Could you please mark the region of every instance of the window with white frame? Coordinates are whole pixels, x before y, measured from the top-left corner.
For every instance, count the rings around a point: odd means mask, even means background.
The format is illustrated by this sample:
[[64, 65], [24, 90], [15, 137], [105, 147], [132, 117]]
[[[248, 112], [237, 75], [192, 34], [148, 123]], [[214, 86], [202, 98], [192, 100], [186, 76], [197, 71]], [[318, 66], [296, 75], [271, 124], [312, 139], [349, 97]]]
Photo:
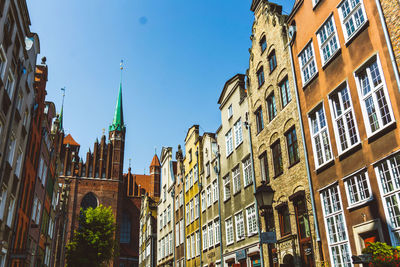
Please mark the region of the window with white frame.
[[346, 42], [352, 38], [356, 33], [366, 23], [367, 19], [364, 7], [362, 0], [345, 0], [338, 6], [339, 14]]
[[233, 244], [234, 240], [234, 233], [233, 226], [232, 217], [229, 218], [225, 220], [226, 237], [226, 241], [227, 245]]
[[7, 64], [7, 60], [4, 50], [2, 46], [0, 46], [0, 78], [3, 79], [5, 71], [6, 66]]
[[10, 198], [8, 205], [8, 212], [6, 224], [7, 226], [11, 227], [11, 225], [13, 217], [15, 205], [15, 197], [11, 195]]
[[365, 170], [353, 175], [352, 175], [344, 180], [345, 183], [348, 202], [350, 207], [369, 200], [372, 199], [372, 195], [368, 177], [368, 174], [366, 170]]
[[218, 185], [217, 180], [215, 180], [212, 182], [213, 194], [213, 201], [214, 203], [218, 201], [219, 194], [217, 193], [219, 193], [218, 190]]
[[22, 151], [20, 147], [17, 152], [17, 159], [15, 167], [15, 171], [14, 174], [19, 178], [21, 173], [22, 165]]
[[234, 125], [235, 142], [235, 148], [239, 146], [243, 141], [243, 137], [242, 124], [240, 117], [239, 119]]
[[396, 154], [380, 162], [374, 166], [375, 172], [377, 177], [379, 181], [379, 186], [382, 198], [381, 200], [385, 209], [386, 219], [389, 225], [391, 241], [394, 246], [400, 246], [400, 153], [396, 153]]
[[232, 103], [228, 108], [228, 119], [232, 117], [233, 113]]
[[196, 245], [196, 256], [200, 256], [200, 231], [196, 231], [195, 233]]
[[299, 55], [299, 57], [298, 57], [301, 69], [301, 73], [302, 83], [304, 87], [317, 73], [317, 69], [314, 50], [312, 40], [311, 40], [302, 51]]
[[0, 219], [3, 220], [4, 216], [6, 200], [7, 196], [7, 188], [4, 187], [0, 189], [3, 191], [1, 191], [0, 198]]
[[198, 193], [195, 197], [195, 219], [199, 218], [199, 208], [200, 210], [199, 203], [200, 205], [199, 200], [199, 195]]
[[196, 182], [198, 181], [198, 168], [197, 163], [193, 168], [193, 174], [195, 183]]
[[226, 155], [229, 156], [233, 151], [233, 141], [232, 130], [230, 129], [225, 136], [226, 144]]
[[5, 84], [5, 89], [8, 94], [11, 100], [13, 94], [14, 88], [14, 77], [10, 70], [9, 72]]
[[190, 222], [190, 210], [189, 203], [187, 203], [186, 206], [186, 224], [187, 226]]
[[167, 209], [167, 222], [169, 223], [171, 220], [171, 205], [169, 205]]
[[183, 200], [183, 192], [181, 191], [179, 195], [180, 206], [183, 206], [184, 205]]
[[319, 45], [320, 53], [321, 57], [322, 65], [325, 65], [339, 49], [339, 43], [335, 25], [333, 14], [329, 16], [329, 17], [324, 23], [318, 31], [317, 33], [317, 37]]
[[203, 250], [209, 249], [208, 248], [208, 236], [207, 225], [206, 225], [202, 227], [203, 241]]
[[186, 193], [189, 189], [189, 179], [187, 174], [185, 177], [185, 191]]
[[189, 175], [189, 177], [190, 187], [194, 186], [193, 185], [193, 170], [190, 170]]
[[230, 178], [228, 174], [227, 176], [223, 178], [224, 188], [224, 201], [229, 200], [231, 196], [231, 193]]
[[327, 124], [326, 120], [325, 113], [323, 106], [322, 105], [309, 114], [309, 122], [312, 140], [313, 149], [315, 162], [317, 168], [323, 165], [329, 161], [333, 158], [332, 154], [330, 141]]
[[337, 184], [325, 189], [321, 192], [321, 198], [323, 209], [326, 230], [330, 254], [331, 260], [334, 266], [352, 266], [351, 255], [351, 251], [347, 233], [346, 226], [340, 195], [339, 189]]
[[245, 228], [244, 223], [243, 212], [241, 211], [235, 215], [235, 219], [236, 235], [236, 241], [237, 241], [241, 240], [245, 238]]
[[356, 145], [360, 143], [358, 132], [357, 125], [354, 114], [350, 92], [346, 83], [332, 94], [329, 96], [332, 118], [336, 137], [336, 141], [339, 152], [342, 153], [348, 150]]
[[232, 172], [233, 189], [233, 193], [235, 194], [241, 190], [240, 172], [240, 169], [238, 165]]
[[177, 248], [180, 244], [180, 233], [179, 235], [180, 231], [179, 226], [180, 223], [178, 222], [175, 227], [175, 240], [176, 238], [175, 243], [177, 244], [175, 244]]
[[180, 222], [180, 238], [181, 244], [184, 244], [184, 237], [185, 233], [184, 235], [185, 230], [183, 220], [183, 218]]
[[209, 245], [210, 247], [214, 246], [214, 231], [213, 222], [209, 222], [211, 223], [208, 223], [208, 235]]
[[203, 213], [206, 209], [207, 202], [206, 201], [206, 193], [204, 190], [201, 194], [201, 205], [202, 211]]
[[249, 236], [255, 234], [257, 234], [257, 216], [255, 208], [255, 205], [249, 206], [251, 207], [246, 208], [247, 227], [248, 234]]
[[212, 190], [211, 185], [209, 185], [206, 190], [207, 194], [207, 207], [210, 207], [212, 203]]
[[244, 187], [246, 187], [251, 184], [252, 184], [252, 171], [251, 158], [249, 157], [242, 163], [243, 165], [243, 173]]
[[21, 93], [19, 93], [17, 98], [16, 107], [19, 112], [22, 113], [21, 108], [22, 110], [23, 97]]
[[214, 224], [215, 240], [215, 245], [218, 245], [220, 242], [220, 226], [219, 219], [218, 217], [214, 220]]
[[172, 232], [170, 232], [169, 237], [169, 244], [170, 250], [169, 248], [170, 253], [168, 254], [172, 254], [173, 252], [173, 236]]
[[10, 165], [12, 166], [14, 158], [15, 151], [16, 145], [16, 139], [14, 134], [13, 134], [10, 139], [8, 149], [8, 155], [7, 159]]
[[192, 200], [194, 199], [190, 200], [190, 222], [193, 222], [194, 220], [194, 200]]
[[322, 0], [312, 0], [313, 4], [313, 8], [314, 7]]
[[191, 236], [191, 251], [192, 249], [191, 253], [192, 257], [196, 257], [196, 243], [195, 236], [193, 233]]
[[373, 60], [368, 63], [359, 71], [355, 74], [357, 82], [364, 120], [368, 136], [370, 136], [380, 130], [387, 126], [394, 121], [393, 113], [382, 70], [378, 57], [374, 57]]
[[188, 236], [186, 242], [187, 245], [186, 250], [186, 254], [188, 255], [186, 255], [188, 259], [191, 259], [191, 243], [190, 236]]
[[175, 201], [175, 210], [178, 210], [180, 206], [179, 203], [179, 196], [176, 196]]

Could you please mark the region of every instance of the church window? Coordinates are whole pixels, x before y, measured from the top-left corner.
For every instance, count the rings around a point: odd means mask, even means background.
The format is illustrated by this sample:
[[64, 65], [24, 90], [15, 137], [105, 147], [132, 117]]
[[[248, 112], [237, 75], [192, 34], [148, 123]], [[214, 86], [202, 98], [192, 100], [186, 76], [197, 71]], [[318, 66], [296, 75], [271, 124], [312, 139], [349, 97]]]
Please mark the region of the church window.
[[131, 223], [129, 214], [125, 213], [123, 213], [122, 216], [122, 221], [120, 237], [120, 243], [130, 243], [131, 229]]
[[89, 207], [96, 208], [98, 206], [98, 202], [96, 196], [91, 192], [90, 192], [86, 194], [82, 200], [81, 204], [81, 208], [84, 210], [88, 209]]

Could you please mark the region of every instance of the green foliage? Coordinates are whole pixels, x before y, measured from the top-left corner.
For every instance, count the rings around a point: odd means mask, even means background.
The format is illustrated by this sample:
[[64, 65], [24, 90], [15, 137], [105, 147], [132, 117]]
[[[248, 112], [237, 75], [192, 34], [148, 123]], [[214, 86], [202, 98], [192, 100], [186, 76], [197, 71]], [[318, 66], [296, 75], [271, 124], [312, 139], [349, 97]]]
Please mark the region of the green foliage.
[[387, 243], [377, 242], [374, 243], [368, 242], [369, 246], [363, 249], [362, 252], [364, 254], [371, 254], [372, 256], [372, 262], [368, 264], [371, 267], [399, 267], [400, 265], [399, 248], [397, 247], [395, 248], [386, 244]]
[[363, 249], [362, 252], [362, 253], [367, 254], [371, 254], [374, 256], [379, 256], [377, 255], [384, 256], [393, 256], [394, 250], [394, 248], [393, 247], [381, 242], [376, 242], [374, 243], [368, 242], [369, 246]]
[[66, 258], [68, 267], [81, 267], [86, 266], [97, 267], [106, 266], [108, 262], [116, 256], [117, 248], [117, 244], [115, 240], [115, 232], [116, 226], [111, 207], [105, 207], [101, 205], [94, 209], [90, 208], [84, 211], [81, 208], [81, 215], [79, 219], [79, 228], [74, 233], [73, 239], [66, 245]]

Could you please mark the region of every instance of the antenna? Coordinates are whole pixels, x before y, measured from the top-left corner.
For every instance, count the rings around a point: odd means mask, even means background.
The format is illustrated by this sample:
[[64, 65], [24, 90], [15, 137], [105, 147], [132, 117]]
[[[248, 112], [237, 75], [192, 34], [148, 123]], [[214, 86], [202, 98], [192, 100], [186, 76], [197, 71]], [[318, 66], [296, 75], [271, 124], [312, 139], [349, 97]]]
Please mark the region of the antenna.
[[129, 168], [131, 168], [131, 160], [133, 159], [129, 158]]
[[121, 82], [122, 85], [122, 76], [124, 65], [123, 66], [124, 62], [121, 58], [120, 64], [121, 76], [120, 82]]
[[61, 87], [61, 91], [63, 91], [62, 100], [62, 108], [64, 104], [65, 93], [66, 89], [65, 85], [62, 89]]

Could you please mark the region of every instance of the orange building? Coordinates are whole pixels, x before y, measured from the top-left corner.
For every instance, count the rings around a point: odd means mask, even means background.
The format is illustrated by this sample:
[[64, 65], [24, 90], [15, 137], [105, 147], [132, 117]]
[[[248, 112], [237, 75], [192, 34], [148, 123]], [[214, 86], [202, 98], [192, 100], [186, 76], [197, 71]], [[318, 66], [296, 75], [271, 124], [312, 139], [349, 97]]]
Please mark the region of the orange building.
[[[325, 262], [330, 262], [331, 266], [352, 266], [352, 256], [361, 254], [368, 241], [382, 241], [396, 246], [400, 244], [400, 153], [400, 133], [398, 127], [400, 116], [400, 99], [397, 69], [392, 66], [390, 55], [390, 39], [385, 38], [384, 27], [384, 20], [380, 15], [380, 6], [376, 0], [297, 0], [288, 19], [292, 61], [296, 86], [303, 124], [308, 159], [315, 197], [317, 216], [320, 227], [320, 237]], [[318, 266], [324, 262], [317, 262]]]

